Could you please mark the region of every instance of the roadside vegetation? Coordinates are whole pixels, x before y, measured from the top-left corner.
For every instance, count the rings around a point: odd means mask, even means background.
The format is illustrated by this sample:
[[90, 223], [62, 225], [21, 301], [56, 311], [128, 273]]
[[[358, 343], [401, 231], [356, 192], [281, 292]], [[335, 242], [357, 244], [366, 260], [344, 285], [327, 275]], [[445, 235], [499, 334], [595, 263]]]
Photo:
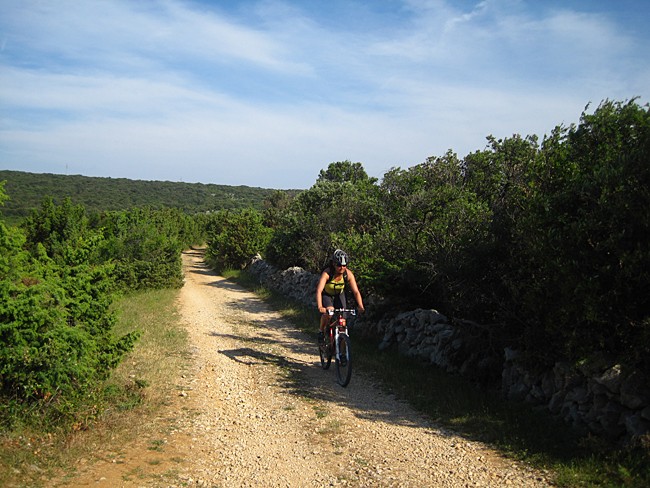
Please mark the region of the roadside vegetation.
[[[207, 243], [206, 260], [218, 270], [243, 268], [256, 252], [281, 269], [297, 265], [317, 273], [337, 247], [351, 255], [357, 277], [375, 318], [415, 308], [434, 308], [448, 316], [473, 320], [488, 328], [490, 347], [518, 349], [528, 368], [546, 368], [558, 361], [574, 364], [614, 363], [650, 378], [650, 133], [650, 109], [633, 99], [625, 102], [604, 101], [590, 113], [586, 108], [577, 124], [561, 125], [545, 136], [487, 137], [487, 146], [460, 159], [452, 150], [409, 168], [392, 168], [380, 180], [368, 176], [360, 162], [338, 161], [321, 170], [312, 188], [302, 191], [228, 192], [226, 187], [182, 186], [184, 193], [174, 184], [41, 175], [47, 185], [26, 184], [34, 175], [0, 171], [0, 210], [4, 213], [0, 222], [0, 441], [4, 452], [31, 446], [29, 439], [71, 435], [81, 429], [95, 428], [105, 413], [103, 398], [108, 393], [128, 405], [148, 379], [105, 386], [147, 333], [142, 327], [120, 328], [115, 304], [134, 293], [182, 287], [181, 251], [194, 244]], [[492, 395], [481, 393], [478, 400], [466, 387], [443, 388], [437, 371], [415, 364], [408, 367], [420, 392], [424, 384], [432, 398], [410, 398], [436, 418], [483, 436], [520, 456], [554, 465], [562, 456], [522, 441], [539, 421], [523, 422], [507, 414], [498, 416], [486, 402]], [[650, 438], [635, 439], [635, 453], [605, 446], [606, 457], [572, 456], [561, 466], [584, 465], [595, 458], [592, 484], [635, 486], [638, 480], [650, 481]], [[386, 377], [407, 367], [404, 358], [382, 359], [372, 367], [380, 372], [387, 363]], [[452, 390], [471, 399], [440, 398], [439, 390]], [[580, 440], [581, 448], [602, 442], [597, 438]], [[500, 438], [512, 426], [520, 432]], [[5, 220], [4, 209], [12, 211], [11, 220]], [[478, 410], [458, 406], [470, 403]]]
[[[169, 293], [182, 285], [181, 250], [202, 237], [194, 219], [174, 209], [144, 209], [88, 215], [82, 205], [74, 205], [68, 198], [58, 205], [47, 197], [18, 227], [0, 224], [0, 480], [24, 476], [39, 480], [58, 458], [57, 451], [73, 440], [76, 433], [104, 425], [112, 412], [138, 405], [144, 398], [141, 390], [148, 385], [150, 373], [158, 366], [150, 354], [137, 367], [131, 358], [130, 369], [146, 371], [147, 375], [124, 378], [116, 372], [134, 352], [138, 341], [146, 347], [152, 323], [146, 314], [165, 308], [163, 303], [142, 303], [128, 313], [120, 314], [124, 304], [138, 292]], [[174, 348], [174, 334], [162, 334], [162, 338]], [[156, 316], [155, 322], [168, 325], [170, 320]], [[0, 184], [0, 202], [6, 196]]]
[[143, 435], [147, 429], [158, 428], [151, 422], [142, 422], [144, 418], [154, 419], [162, 406], [166, 405], [182, 386], [170, 381], [189, 367], [186, 331], [179, 325], [176, 303], [178, 290], [174, 289], [140, 291], [129, 293], [116, 300], [111, 307], [116, 317], [114, 333], [120, 335], [138, 332], [139, 340], [106, 380], [96, 385], [92, 391], [75, 405], [76, 414], [66, 419], [41, 418], [37, 415], [0, 432], [0, 486], [46, 487], [54, 476], [74, 476], [74, 466], [79, 459], [88, 459], [97, 454], [98, 447], [112, 447], [116, 458], [120, 457], [120, 447]]
[[381, 298], [395, 311], [432, 307], [448, 316], [473, 320], [489, 327], [491, 343], [520, 350], [531, 367], [543, 367], [562, 361], [574, 364], [596, 360], [603, 354], [609, 360], [650, 375], [650, 254], [647, 237], [650, 230], [650, 110], [631, 101], [624, 103], [604, 102], [592, 113], [583, 113], [579, 125], [560, 126], [540, 141], [537, 136], [503, 138], [488, 137], [488, 147], [460, 159], [452, 151], [407, 169], [393, 168], [378, 182], [367, 176], [360, 163], [332, 163], [311, 188], [301, 193], [273, 218], [274, 233], [264, 258], [281, 268], [298, 265], [312, 272], [320, 271], [335, 248], [347, 250], [366, 294]]

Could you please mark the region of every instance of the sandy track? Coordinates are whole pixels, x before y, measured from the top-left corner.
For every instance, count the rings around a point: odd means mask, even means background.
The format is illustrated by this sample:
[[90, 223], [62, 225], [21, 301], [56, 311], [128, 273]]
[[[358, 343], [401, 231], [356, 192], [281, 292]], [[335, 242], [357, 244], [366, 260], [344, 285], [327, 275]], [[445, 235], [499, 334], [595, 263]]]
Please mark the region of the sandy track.
[[321, 370], [313, 339], [293, 328], [252, 294], [214, 274], [203, 264], [200, 253], [184, 253], [186, 283], [180, 294], [179, 305], [183, 321], [189, 332], [192, 356], [192, 370], [176, 381], [185, 386], [161, 417], [141, 421], [159, 423], [160, 435], [152, 448], [152, 439], [142, 439], [99, 462], [80, 470], [80, 475], [68, 482], [76, 486], [174, 486], [257, 487], [306, 487], [339, 486], [369, 487], [550, 486], [543, 475], [504, 458], [480, 443], [468, 440], [437, 426], [374, 384], [372, 379], [355, 371], [349, 386], [344, 389], [336, 384], [334, 367], [327, 371]]

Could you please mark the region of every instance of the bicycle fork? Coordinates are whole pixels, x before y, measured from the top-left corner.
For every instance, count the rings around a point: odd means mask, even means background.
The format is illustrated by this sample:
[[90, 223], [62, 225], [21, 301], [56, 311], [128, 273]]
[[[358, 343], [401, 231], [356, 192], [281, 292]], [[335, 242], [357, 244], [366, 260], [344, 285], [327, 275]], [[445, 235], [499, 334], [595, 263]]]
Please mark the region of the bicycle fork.
[[340, 362], [341, 358], [340, 354], [339, 339], [340, 334], [347, 334], [346, 318], [339, 316], [338, 320], [334, 326], [334, 336], [335, 352], [335, 356], [336, 360]]

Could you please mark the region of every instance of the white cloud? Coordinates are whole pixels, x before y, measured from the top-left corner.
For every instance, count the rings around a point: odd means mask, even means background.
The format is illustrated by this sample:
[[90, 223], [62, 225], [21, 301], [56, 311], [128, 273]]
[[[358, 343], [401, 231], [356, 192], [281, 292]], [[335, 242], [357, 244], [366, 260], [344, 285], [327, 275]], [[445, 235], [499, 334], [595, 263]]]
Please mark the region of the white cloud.
[[[461, 155], [484, 147], [487, 134], [503, 137], [514, 133], [543, 135], [556, 124], [576, 122], [586, 103], [648, 95], [650, 62], [638, 54], [648, 39], [632, 38], [607, 15], [538, 7], [533, 12], [527, 3], [514, 0], [477, 2], [464, 9], [454, 2], [439, 0], [408, 0], [402, 8], [357, 21], [372, 28], [351, 30], [357, 19], [336, 20], [318, 17], [302, 2], [239, 3], [236, 11], [226, 11], [226, 5], [164, 0], [148, 2], [29, 2], [11, 3], [0, 22], [2, 76], [0, 80], [0, 164], [23, 165], [24, 169], [67, 164], [89, 174], [155, 179], [178, 179], [276, 187], [307, 187], [323, 167], [335, 160], [361, 161], [371, 175], [381, 177], [390, 166], [410, 166], [452, 148]], [[354, 8], [355, 15], [369, 14], [370, 4], [340, 3], [335, 8]]]

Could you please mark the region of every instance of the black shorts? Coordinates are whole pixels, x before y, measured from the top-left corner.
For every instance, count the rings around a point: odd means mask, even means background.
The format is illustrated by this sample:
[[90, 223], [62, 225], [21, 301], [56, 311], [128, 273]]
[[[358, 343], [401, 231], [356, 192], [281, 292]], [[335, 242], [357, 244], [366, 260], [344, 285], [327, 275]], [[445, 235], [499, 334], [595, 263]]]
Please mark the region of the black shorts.
[[323, 292], [322, 297], [322, 305], [326, 308], [330, 307], [339, 308], [346, 308], [346, 301], [345, 294], [341, 293], [333, 297]]

